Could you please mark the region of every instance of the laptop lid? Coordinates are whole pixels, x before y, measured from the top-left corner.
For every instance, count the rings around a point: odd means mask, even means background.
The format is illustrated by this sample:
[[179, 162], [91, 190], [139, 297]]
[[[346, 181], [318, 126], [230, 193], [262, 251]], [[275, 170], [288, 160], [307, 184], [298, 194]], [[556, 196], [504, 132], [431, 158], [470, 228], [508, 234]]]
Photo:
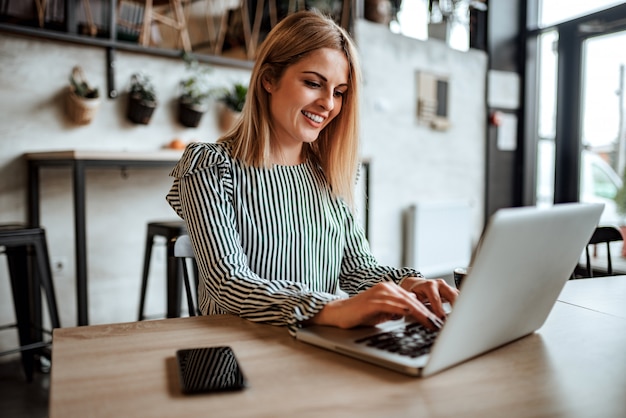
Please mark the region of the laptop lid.
[[298, 329], [296, 339], [411, 375], [428, 376], [532, 333], [543, 324], [580, 257], [599, 221], [604, 205], [571, 203], [555, 205], [549, 208], [526, 207], [501, 209], [492, 216], [486, 228], [474, 258], [471, 271], [464, 280], [463, 287], [454, 307], [429, 354], [414, 359], [355, 343], [357, 339], [402, 325], [403, 320], [387, 322], [376, 327], [342, 330], [331, 327], [314, 326]]

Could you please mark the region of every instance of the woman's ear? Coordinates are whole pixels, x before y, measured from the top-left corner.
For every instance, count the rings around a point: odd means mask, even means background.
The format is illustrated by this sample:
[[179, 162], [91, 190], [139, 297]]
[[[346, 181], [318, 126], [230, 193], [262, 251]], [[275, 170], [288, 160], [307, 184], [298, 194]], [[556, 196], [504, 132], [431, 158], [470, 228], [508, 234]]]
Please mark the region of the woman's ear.
[[263, 87], [266, 91], [266, 92], [271, 94], [272, 90], [272, 83], [267, 76], [266, 76], [262, 78], [262, 83]]

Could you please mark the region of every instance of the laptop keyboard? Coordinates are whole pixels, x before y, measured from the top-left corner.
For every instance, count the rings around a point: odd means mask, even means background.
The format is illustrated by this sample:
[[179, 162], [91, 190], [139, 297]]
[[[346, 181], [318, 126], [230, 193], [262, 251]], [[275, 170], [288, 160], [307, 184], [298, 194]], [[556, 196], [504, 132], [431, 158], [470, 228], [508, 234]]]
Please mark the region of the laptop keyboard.
[[381, 333], [358, 339], [354, 342], [409, 357], [416, 358], [429, 352], [439, 332], [430, 330], [418, 323], [410, 323], [403, 327], [398, 329]]

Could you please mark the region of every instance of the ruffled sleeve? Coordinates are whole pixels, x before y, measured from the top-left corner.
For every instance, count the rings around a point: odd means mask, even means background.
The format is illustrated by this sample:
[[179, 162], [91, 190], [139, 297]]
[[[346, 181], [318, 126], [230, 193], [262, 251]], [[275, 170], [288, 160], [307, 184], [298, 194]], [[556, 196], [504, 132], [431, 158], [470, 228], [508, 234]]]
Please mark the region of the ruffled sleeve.
[[180, 179], [185, 176], [189, 176], [205, 170], [214, 170], [216, 173], [216, 178], [219, 179], [225, 192], [232, 194], [232, 177], [230, 173], [231, 161], [226, 149], [224, 145], [211, 143], [193, 143], [188, 145], [179, 161], [170, 173], [170, 177], [174, 177], [173, 185], [166, 196], [166, 200], [178, 215], [180, 217], [184, 219], [181, 203], [180, 186]]
[[202, 314], [226, 313], [240, 316], [249, 320], [287, 327], [292, 336], [299, 324], [314, 316], [331, 300], [339, 299], [338, 295], [311, 290], [306, 284], [260, 276], [250, 268], [248, 257], [242, 246], [238, 215], [242, 209], [240, 197], [243, 173], [237, 161], [230, 156], [227, 144], [195, 144], [188, 146], [180, 160], [171, 173], [174, 178], [174, 183], [166, 198], [178, 215], [185, 220], [199, 270], [198, 304]]

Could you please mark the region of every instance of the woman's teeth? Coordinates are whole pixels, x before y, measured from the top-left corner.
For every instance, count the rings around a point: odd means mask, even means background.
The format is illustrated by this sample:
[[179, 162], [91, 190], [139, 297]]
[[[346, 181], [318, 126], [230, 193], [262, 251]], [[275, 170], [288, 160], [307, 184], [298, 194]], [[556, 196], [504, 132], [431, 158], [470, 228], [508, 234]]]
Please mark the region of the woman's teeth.
[[321, 123], [324, 119], [323, 117], [304, 111], [303, 110], [303, 114], [310, 119], [317, 123]]

